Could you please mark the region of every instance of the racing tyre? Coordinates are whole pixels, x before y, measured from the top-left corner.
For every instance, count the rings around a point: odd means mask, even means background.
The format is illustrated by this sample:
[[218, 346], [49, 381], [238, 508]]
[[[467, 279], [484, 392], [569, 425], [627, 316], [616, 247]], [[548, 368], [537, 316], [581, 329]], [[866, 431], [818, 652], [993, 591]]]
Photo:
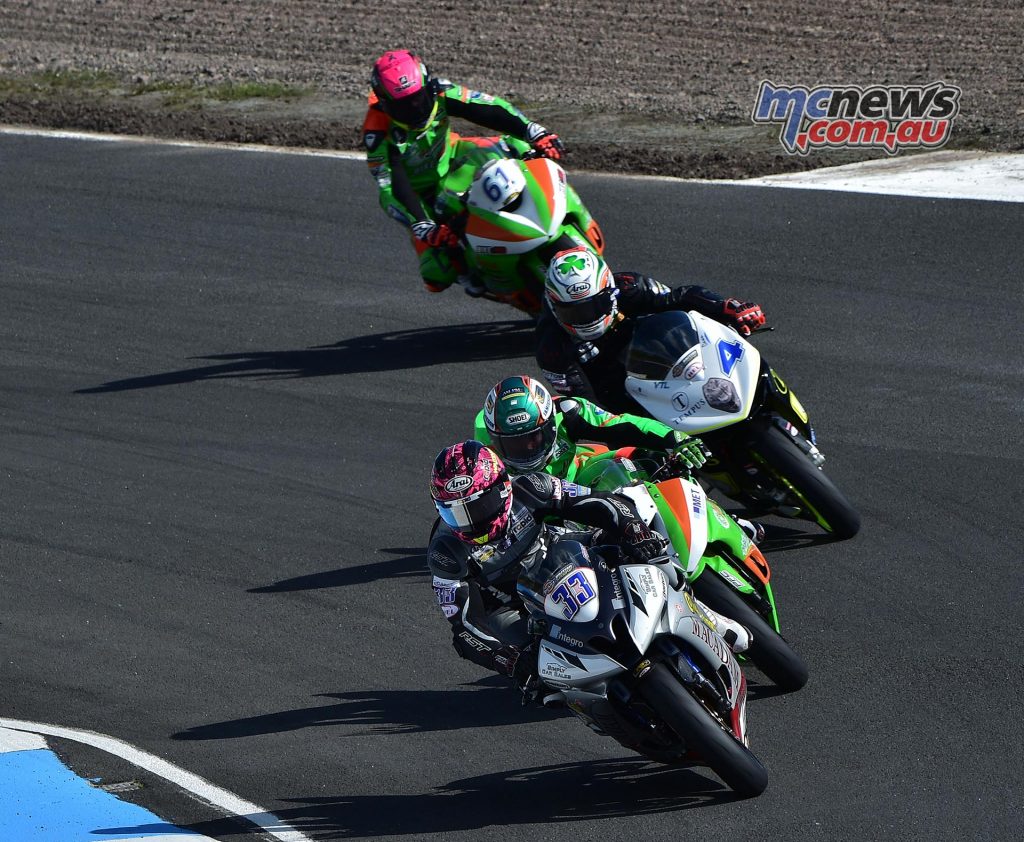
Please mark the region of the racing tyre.
[[760, 433], [751, 445], [753, 451], [801, 502], [820, 526], [840, 539], [852, 538], [860, 529], [860, 515], [852, 505], [820, 468], [814, 466], [809, 459], [785, 433], [774, 425], [770, 425]]
[[725, 726], [685, 689], [678, 678], [663, 664], [655, 664], [639, 683], [638, 691], [650, 706], [686, 744], [699, 754], [704, 762], [734, 791], [742, 797], [753, 797], [761, 794], [768, 785], [768, 775], [762, 764]]
[[728, 584], [714, 571], [708, 568], [692, 583], [693, 591], [697, 598], [709, 607], [746, 627], [753, 634], [750, 648], [742, 654], [752, 662], [778, 687], [787, 692], [799, 690], [808, 681], [808, 668], [802, 659], [781, 635]]

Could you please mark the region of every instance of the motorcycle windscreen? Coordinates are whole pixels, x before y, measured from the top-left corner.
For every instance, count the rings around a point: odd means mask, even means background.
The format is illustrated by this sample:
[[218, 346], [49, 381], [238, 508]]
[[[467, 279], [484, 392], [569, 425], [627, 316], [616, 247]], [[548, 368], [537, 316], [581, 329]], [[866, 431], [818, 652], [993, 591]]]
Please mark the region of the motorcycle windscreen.
[[557, 619], [568, 621], [589, 621], [597, 613], [597, 582], [593, 573], [590, 552], [579, 542], [568, 538], [554, 542], [546, 554], [541, 554], [531, 562], [524, 565], [517, 582], [517, 591], [550, 613]]
[[640, 379], [656, 381], [669, 379], [672, 369], [685, 354], [701, 342], [699, 333], [688, 313], [681, 311], [671, 311], [644, 317], [638, 321], [627, 353], [625, 367], [629, 374]]

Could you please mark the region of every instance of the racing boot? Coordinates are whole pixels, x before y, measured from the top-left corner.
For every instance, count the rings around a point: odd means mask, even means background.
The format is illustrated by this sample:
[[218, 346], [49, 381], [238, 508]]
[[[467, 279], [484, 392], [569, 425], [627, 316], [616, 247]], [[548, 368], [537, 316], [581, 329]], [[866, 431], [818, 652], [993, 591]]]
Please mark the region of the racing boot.
[[486, 291], [486, 287], [478, 283], [476, 279], [469, 275], [462, 274], [458, 276], [457, 281], [458, 285], [462, 286], [466, 294], [472, 297], [481, 297]]
[[736, 654], [742, 653], [748, 649], [752, 641], [752, 635], [746, 627], [715, 611], [699, 600], [695, 600], [699, 607], [712, 621], [717, 631]]

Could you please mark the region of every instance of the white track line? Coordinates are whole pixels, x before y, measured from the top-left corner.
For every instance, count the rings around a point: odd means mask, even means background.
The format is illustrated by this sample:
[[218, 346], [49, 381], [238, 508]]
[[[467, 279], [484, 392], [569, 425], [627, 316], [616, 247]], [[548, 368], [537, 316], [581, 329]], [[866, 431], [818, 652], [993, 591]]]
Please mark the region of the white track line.
[[[596, 176], [698, 184], [823, 190], [944, 199], [968, 199], [992, 201], [1024, 202], [1024, 154], [983, 152], [938, 151], [868, 161], [795, 173], [746, 179], [692, 179], [640, 174], [587, 172], [587, 176]], [[247, 152], [325, 157], [365, 162], [365, 154], [358, 152], [250, 144], [180, 140], [143, 136], [107, 134], [0, 125], [0, 134], [109, 142], [168, 145], [191, 148], [226, 149]]]
[[194, 148], [226, 149], [237, 151], [339, 158], [343, 159], [365, 161], [365, 153], [336, 150], [325, 150], [300, 147], [283, 147], [241, 143], [223, 142], [210, 142], [160, 138], [148, 136], [107, 134], [102, 133], [45, 129], [22, 126], [10, 126], [0, 125], [0, 134], [23, 136], [34, 136], [61, 139], [84, 140], [106, 142], [121, 142], [141, 144], [153, 144]]
[[93, 732], [42, 723], [0, 718], [0, 728], [9, 728], [18, 731], [76, 741], [113, 754], [187, 791], [206, 803], [231, 816], [240, 817], [256, 825], [279, 842], [313, 842], [307, 836], [291, 827], [263, 808], [245, 800], [220, 787], [163, 759], [116, 738]]

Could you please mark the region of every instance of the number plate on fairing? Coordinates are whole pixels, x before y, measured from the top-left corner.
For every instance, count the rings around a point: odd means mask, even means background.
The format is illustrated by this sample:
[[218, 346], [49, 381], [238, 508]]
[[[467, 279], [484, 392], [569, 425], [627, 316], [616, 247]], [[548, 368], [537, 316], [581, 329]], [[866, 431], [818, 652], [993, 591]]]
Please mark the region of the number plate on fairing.
[[592, 569], [585, 567], [576, 567], [564, 575], [550, 580], [545, 585], [544, 610], [550, 617], [569, 622], [589, 622], [597, 616], [599, 608], [597, 576]]

